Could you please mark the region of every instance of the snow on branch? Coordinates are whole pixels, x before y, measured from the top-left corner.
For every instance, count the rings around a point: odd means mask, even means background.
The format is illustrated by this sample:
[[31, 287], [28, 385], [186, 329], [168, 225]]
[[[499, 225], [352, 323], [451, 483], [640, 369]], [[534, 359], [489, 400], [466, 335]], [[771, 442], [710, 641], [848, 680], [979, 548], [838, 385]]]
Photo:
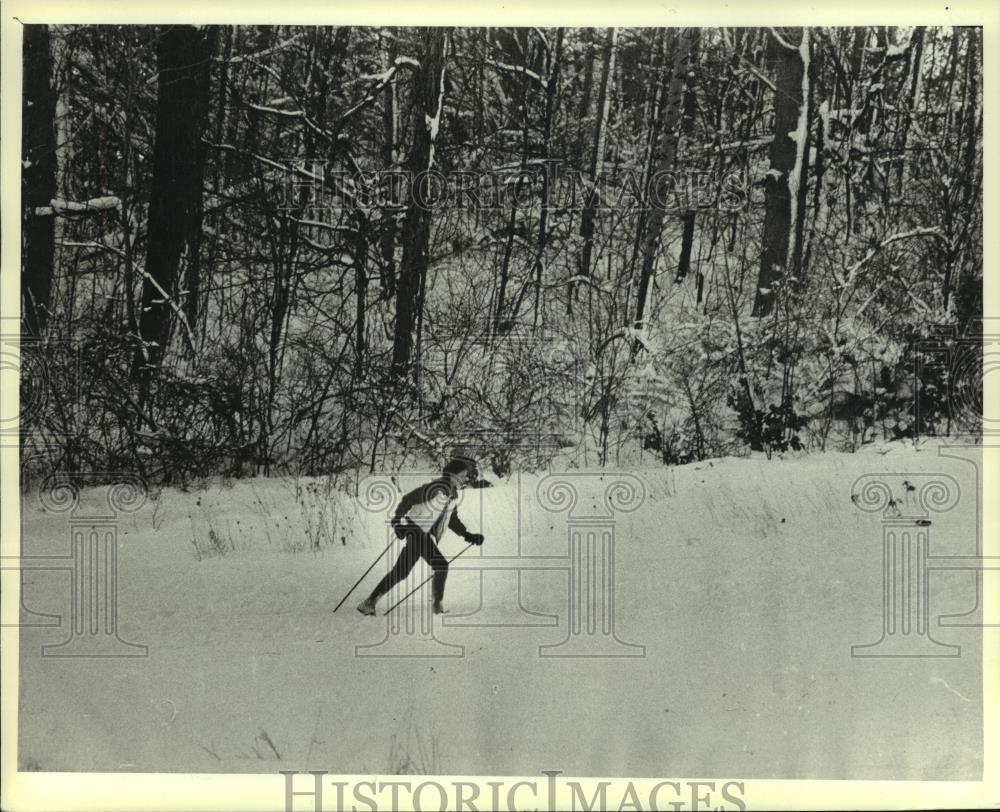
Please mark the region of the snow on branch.
[[547, 81], [537, 73], [524, 66], [505, 63], [490, 59], [485, 62], [496, 69], [523, 75], [530, 79], [539, 85], [543, 90], [547, 89]]
[[435, 115], [432, 117], [425, 112], [425, 124], [429, 134], [428, 171], [433, 168], [434, 164], [436, 141], [444, 107], [446, 66], [449, 38], [445, 36], [443, 44], [442, 62], [440, 72], [439, 91]]
[[779, 45], [789, 50], [798, 51], [799, 48], [785, 40], [775, 27], [769, 27], [768, 29], [771, 34]]
[[355, 227], [337, 225], [330, 223], [310, 219], [298, 218], [288, 215], [282, 215], [280, 219], [302, 226], [317, 228], [335, 233], [350, 234], [356, 235], [358, 231]]
[[865, 47], [865, 51], [869, 53], [884, 53], [885, 60], [896, 59], [906, 56], [913, 44], [913, 31], [911, 31], [906, 42], [899, 44], [890, 44]]
[[[261, 155], [247, 151], [225, 143], [215, 143], [203, 138], [205, 144], [216, 149], [247, 156], [264, 165], [272, 168], [283, 174], [289, 173], [317, 184], [321, 188], [334, 188], [333, 181], [333, 177], [311, 172], [303, 166], [290, 164], [284, 164]], [[350, 190], [345, 183], [341, 183], [335, 187], [335, 193], [357, 206], [357, 195]]]
[[415, 70], [419, 70], [421, 66], [419, 60], [412, 57], [402, 56], [396, 58], [394, 65], [400, 67], [408, 67]]
[[350, 117], [373, 102], [378, 96], [393, 79], [403, 59], [409, 58], [399, 57], [395, 62], [393, 66], [379, 74], [372, 76], [375, 81], [366, 94], [360, 101], [342, 113], [338, 118], [336, 127], [340, 128]]
[[253, 103], [248, 103], [249, 108], [259, 112], [291, 118], [300, 118], [305, 115], [304, 111], [299, 110], [293, 111], [286, 110]]
[[109, 251], [123, 258], [125, 257], [125, 252], [121, 249], [103, 242], [95, 241], [73, 241], [63, 240], [59, 242], [62, 247], [73, 248], [87, 248], [91, 249]]
[[185, 334], [190, 349], [193, 354], [196, 354], [196, 349], [193, 334], [190, 326], [185, 315], [170, 295], [165, 291], [151, 274], [143, 269], [142, 274], [161, 295], [163, 301], [169, 305], [185, 329]]
[[330, 141], [334, 140], [333, 134], [326, 130], [307, 116], [304, 110], [285, 110], [273, 107], [248, 102], [247, 107], [255, 111], [287, 118], [296, 118], [300, 119], [311, 129], [318, 134]]
[[642, 326], [632, 326], [626, 325], [616, 330], [601, 343], [596, 351], [595, 356], [599, 357], [612, 342], [619, 339], [625, 340], [639, 346], [647, 352], [651, 353], [655, 351], [649, 335], [645, 322], [641, 322]]
[[93, 198], [83, 202], [69, 201], [58, 199], [52, 199], [49, 206], [35, 207], [32, 212], [38, 216], [71, 216], [77, 214], [88, 214], [93, 212], [120, 209], [121, 205], [120, 197], [112, 196]]
[[546, 53], [549, 54], [551, 53], [551, 49], [545, 34], [540, 28], [536, 27], [532, 27], [531, 30], [539, 39], [545, 49]]
[[733, 71], [734, 75], [738, 75], [742, 73], [749, 73], [754, 76], [773, 92], [777, 90], [775, 83], [755, 66], [748, 62], [745, 57], [741, 57], [746, 63], [740, 71]]
[[377, 74], [363, 74], [357, 78], [362, 81], [374, 81], [380, 83], [385, 83], [391, 80], [392, 76], [399, 68], [404, 67], [417, 71], [420, 67], [419, 61], [412, 57], [400, 56], [395, 58], [393, 64], [385, 70]]
[[301, 39], [305, 34], [299, 33], [267, 49], [251, 54], [233, 56], [228, 59], [218, 59], [218, 61], [227, 62], [230, 64], [239, 64], [244, 62], [261, 58], [282, 50]]
[[811, 58], [810, 39], [810, 29], [804, 27], [800, 44], [797, 49], [802, 65], [801, 92], [799, 106], [799, 112], [796, 129], [788, 134], [795, 144], [795, 159], [793, 168], [788, 175], [788, 185], [789, 197], [791, 201], [789, 234], [793, 236], [789, 239], [786, 257], [786, 268], [793, 268], [793, 258], [798, 247], [798, 242], [794, 235], [798, 234], [796, 222], [797, 218], [797, 201], [804, 163], [809, 158], [806, 150], [808, 139], [808, 102], [810, 95], [810, 62]]
[[718, 152], [723, 153], [742, 149], [746, 149], [750, 150], [757, 149], [770, 145], [774, 137], [769, 135], [753, 139], [729, 142], [725, 142], [717, 144], [711, 143], [701, 145], [701, 150], [707, 152]]

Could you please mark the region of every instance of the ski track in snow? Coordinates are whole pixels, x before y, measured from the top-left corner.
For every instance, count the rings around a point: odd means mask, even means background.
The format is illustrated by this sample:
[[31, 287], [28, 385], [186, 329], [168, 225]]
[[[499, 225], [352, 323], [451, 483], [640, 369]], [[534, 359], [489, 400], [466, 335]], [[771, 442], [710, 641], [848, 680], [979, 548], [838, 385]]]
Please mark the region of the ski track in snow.
[[[819, 454], [769, 462], [757, 457], [636, 470], [647, 491], [643, 505], [616, 521], [616, 633], [621, 640], [647, 647], [645, 657], [613, 659], [539, 658], [538, 646], [557, 643], [567, 635], [567, 579], [564, 571], [523, 571], [521, 601], [530, 612], [559, 617], [560, 626], [494, 628], [435, 626], [440, 640], [465, 647], [462, 658], [357, 658], [354, 646], [376, 644], [385, 634], [385, 618], [362, 618], [353, 608], [385, 570], [383, 561], [335, 615], [331, 610], [388, 541], [382, 515], [359, 510], [341, 493], [332, 502], [307, 486], [311, 480], [251, 480], [189, 492], [167, 490], [119, 523], [119, 635], [149, 646], [149, 657], [105, 660], [40, 657], [40, 646], [65, 640], [65, 629], [22, 629], [19, 747], [22, 762], [46, 770], [237, 772], [320, 769], [339, 773], [398, 772], [533, 775], [551, 769], [570, 775], [725, 775], [749, 778], [978, 779], [982, 768], [980, 638], [976, 629], [937, 629], [934, 615], [969, 610], [975, 601], [971, 573], [938, 573], [931, 576], [934, 637], [962, 647], [962, 657], [943, 659], [851, 659], [850, 645], [875, 642], [881, 630], [881, 523], [850, 503], [851, 484], [869, 471], [947, 472], [973, 493], [971, 465], [939, 456], [936, 447], [892, 444], [889, 453]], [[541, 475], [496, 481], [494, 488], [465, 492], [459, 512], [468, 529], [486, 534], [485, 556], [520, 555], [566, 556], [567, 515], [542, 510], [534, 493]], [[498, 623], [522, 621], [514, 572], [451, 572], [445, 600], [455, 617], [477, 608]], [[23, 522], [27, 555], [65, 554], [66, 519], [25, 500]], [[935, 518], [931, 546], [935, 554], [969, 554], [975, 522], [969, 503]], [[69, 599], [65, 573], [26, 572], [22, 603], [36, 612], [66, 613]], [[578, 510], [595, 510], [612, 472], [592, 472], [581, 480]], [[441, 548], [451, 558], [464, 546], [450, 533]], [[309, 551], [308, 537], [327, 527], [318, 552]], [[405, 588], [427, 577], [420, 562]], [[99, 504], [97, 491], [85, 493], [85, 503]], [[425, 588], [412, 601], [430, 600]]]

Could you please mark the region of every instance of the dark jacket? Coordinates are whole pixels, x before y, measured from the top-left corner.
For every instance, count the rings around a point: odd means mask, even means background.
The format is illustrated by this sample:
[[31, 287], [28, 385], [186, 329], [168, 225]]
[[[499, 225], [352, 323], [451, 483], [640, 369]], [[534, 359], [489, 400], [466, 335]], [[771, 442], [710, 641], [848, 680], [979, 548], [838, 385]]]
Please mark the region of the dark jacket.
[[404, 524], [403, 519], [432, 535], [439, 542], [446, 526], [464, 539], [469, 532], [459, 518], [456, 509], [461, 497], [450, 479], [441, 477], [418, 487], [403, 496], [394, 513], [392, 520], [393, 525]]

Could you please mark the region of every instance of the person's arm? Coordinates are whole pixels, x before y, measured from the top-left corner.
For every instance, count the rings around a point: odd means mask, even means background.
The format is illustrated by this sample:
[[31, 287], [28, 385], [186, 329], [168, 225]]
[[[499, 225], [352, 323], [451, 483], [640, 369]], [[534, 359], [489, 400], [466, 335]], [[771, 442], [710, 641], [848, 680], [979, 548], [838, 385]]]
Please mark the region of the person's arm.
[[449, 522], [449, 529], [451, 530], [463, 539], [467, 538], [469, 534], [467, 529], [464, 524], [460, 519], [456, 508], [452, 513]]
[[468, 543], [474, 545], [482, 545], [484, 541], [484, 536], [480, 533], [470, 533], [458, 517], [457, 510], [452, 513], [449, 523], [449, 528], [464, 539]]
[[423, 499], [423, 486], [413, 489], [402, 497], [394, 512], [393, 516], [390, 523], [394, 528], [400, 525], [404, 516]]

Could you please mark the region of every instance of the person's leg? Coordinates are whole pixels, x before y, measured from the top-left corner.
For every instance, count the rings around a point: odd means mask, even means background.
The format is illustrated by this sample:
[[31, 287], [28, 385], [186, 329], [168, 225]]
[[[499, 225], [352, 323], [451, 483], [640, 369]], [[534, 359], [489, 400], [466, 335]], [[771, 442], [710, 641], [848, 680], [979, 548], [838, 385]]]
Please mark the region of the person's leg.
[[423, 542], [421, 546], [421, 554], [427, 560], [433, 571], [432, 585], [433, 605], [433, 611], [437, 614], [447, 613], [442, 604], [448, 569], [448, 562], [442, 554], [433, 539], [431, 535], [424, 535]]
[[407, 536], [405, 545], [392, 569], [384, 576], [366, 600], [359, 604], [358, 610], [365, 614], [375, 614], [375, 605], [378, 599], [389, 592], [392, 588], [408, 576], [420, 555], [420, 546], [415, 534]]

